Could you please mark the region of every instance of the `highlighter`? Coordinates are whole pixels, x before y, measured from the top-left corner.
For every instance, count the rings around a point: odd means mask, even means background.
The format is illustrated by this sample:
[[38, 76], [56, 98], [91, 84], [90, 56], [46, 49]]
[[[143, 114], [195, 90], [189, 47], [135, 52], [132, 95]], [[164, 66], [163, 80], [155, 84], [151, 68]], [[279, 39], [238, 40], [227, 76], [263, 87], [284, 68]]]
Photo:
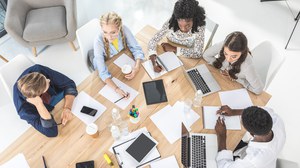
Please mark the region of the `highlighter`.
[[104, 158], [109, 165], [110, 166], [114, 166], [113, 162], [111, 160], [107, 154], [104, 154]]

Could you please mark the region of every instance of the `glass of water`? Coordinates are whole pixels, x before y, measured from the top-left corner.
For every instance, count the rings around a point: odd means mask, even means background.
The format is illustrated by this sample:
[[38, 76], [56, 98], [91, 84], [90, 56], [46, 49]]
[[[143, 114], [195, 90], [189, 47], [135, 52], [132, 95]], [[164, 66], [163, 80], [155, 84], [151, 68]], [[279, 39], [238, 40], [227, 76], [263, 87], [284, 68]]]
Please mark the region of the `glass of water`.
[[184, 107], [184, 115], [188, 118], [190, 118], [191, 114], [192, 100], [188, 98], [183, 101]]
[[129, 133], [128, 124], [127, 120], [124, 120], [120, 123], [119, 128], [122, 136], [127, 136]]

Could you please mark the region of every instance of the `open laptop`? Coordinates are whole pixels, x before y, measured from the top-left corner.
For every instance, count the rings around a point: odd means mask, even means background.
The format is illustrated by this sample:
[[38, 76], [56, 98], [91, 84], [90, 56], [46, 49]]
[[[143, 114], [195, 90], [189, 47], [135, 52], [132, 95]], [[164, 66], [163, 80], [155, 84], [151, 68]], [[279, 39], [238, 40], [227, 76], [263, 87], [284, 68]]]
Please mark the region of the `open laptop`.
[[217, 144], [217, 136], [214, 134], [200, 134], [192, 133], [190, 134], [182, 122], [182, 128], [181, 149], [181, 161], [184, 167], [187, 168], [217, 168], [217, 165], [215, 159], [217, 152], [218, 149]]
[[208, 69], [205, 64], [202, 64], [188, 70], [185, 70], [185, 74], [188, 80], [191, 84], [195, 91], [196, 90], [201, 90], [204, 96], [205, 96], [218, 91], [222, 89], [220, 87], [219, 85], [212, 75]]

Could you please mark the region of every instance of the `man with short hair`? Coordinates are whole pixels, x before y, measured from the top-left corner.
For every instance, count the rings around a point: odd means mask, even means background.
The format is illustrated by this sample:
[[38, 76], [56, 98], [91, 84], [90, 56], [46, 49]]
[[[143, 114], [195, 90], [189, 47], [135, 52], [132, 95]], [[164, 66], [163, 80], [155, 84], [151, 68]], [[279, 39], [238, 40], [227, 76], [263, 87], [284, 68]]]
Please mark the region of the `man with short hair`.
[[[218, 153], [216, 159], [218, 167], [219, 168], [276, 168], [276, 163], [277, 157], [282, 149], [286, 139], [284, 123], [283, 123], [282, 119], [269, 108], [262, 108], [254, 106], [249, 107], [245, 109], [232, 109], [227, 106], [222, 106], [216, 113], [221, 114], [228, 116], [241, 115], [242, 123], [245, 129], [253, 136], [247, 145], [233, 153], [232, 151], [226, 149], [226, 126], [223, 120], [219, 117], [216, 124], [215, 128], [218, 139]], [[235, 160], [233, 159], [235, 154], [239, 155]]]

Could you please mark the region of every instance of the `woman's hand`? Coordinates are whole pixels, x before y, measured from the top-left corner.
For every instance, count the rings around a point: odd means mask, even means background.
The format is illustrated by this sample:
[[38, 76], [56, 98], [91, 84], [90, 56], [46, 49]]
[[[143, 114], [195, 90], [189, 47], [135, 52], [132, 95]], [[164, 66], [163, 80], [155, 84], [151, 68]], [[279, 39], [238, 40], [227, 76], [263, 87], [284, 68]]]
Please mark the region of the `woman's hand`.
[[117, 93], [123, 97], [125, 97], [125, 99], [127, 99], [131, 96], [130, 95], [129, 93], [124, 91], [118, 87], [117, 87], [115, 91], [117, 92], [115, 93]]
[[177, 47], [170, 45], [172, 44], [166, 43], [162, 43], [161, 46], [162, 46], [164, 51], [167, 52], [172, 52], [176, 53], [177, 51]]
[[127, 75], [125, 75], [125, 79], [126, 78], [129, 80], [133, 79], [138, 72], [139, 70], [139, 68], [133, 68], [131, 73]]
[[158, 73], [162, 71], [162, 69], [163, 69], [161, 65], [160, 66], [156, 60], [156, 57], [158, 57], [154, 54], [150, 56], [150, 60], [151, 60], [153, 65], [154, 71]]

